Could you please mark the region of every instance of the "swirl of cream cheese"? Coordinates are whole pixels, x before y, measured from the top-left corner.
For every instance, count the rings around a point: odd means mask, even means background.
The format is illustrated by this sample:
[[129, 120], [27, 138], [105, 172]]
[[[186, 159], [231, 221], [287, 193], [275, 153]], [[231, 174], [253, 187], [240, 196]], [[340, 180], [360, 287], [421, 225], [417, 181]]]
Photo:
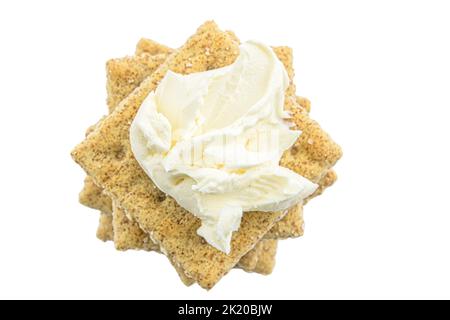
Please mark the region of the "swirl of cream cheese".
[[290, 170], [278, 165], [282, 154], [293, 145], [300, 135], [300, 131], [292, 130], [286, 120], [290, 117], [284, 110], [284, 96], [289, 80], [284, 67], [270, 47], [257, 42], [250, 41], [240, 45], [240, 54], [233, 64], [219, 69], [183, 75], [168, 71], [155, 91], [149, 94], [140, 107], [130, 128], [130, 142], [134, 156], [142, 168], [158, 188], [175, 199], [177, 203], [200, 219], [202, 223], [197, 231], [209, 244], [226, 253], [230, 252], [232, 233], [238, 230], [243, 212], [250, 211], [272, 211], [285, 210], [300, 202], [316, 190], [316, 184]]

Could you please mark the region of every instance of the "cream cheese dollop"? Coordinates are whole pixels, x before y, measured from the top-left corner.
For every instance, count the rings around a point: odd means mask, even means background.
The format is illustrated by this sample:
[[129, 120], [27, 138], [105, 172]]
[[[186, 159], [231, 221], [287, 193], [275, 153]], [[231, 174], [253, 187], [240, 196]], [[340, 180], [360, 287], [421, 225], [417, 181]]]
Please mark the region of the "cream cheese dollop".
[[140, 107], [130, 128], [130, 142], [134, 156], [142, 168], [158, 188], [175, 199], [178, 204], [200, 219], [202, 223], [197, 233], [211, 245], [228, 254], [230, 250], [232, 233], [239, 229], [243, 211], [272, 211], [285, 210], [300, 202], [318, 188], [316, 184], [290, 170], [278, 165], [282, 154], [293, 145], [300, 135], [300, 131], [291, 129], [287, 121], [289, 114], [283, 110], [285, 93], [289, 80], [285, 69], [271, 48], [258, 42], [250, 41], [240, 45], [240, 54], [234, 63], [222, 68], [184, 75], [168, 71], [154, 92], [150, 92]]

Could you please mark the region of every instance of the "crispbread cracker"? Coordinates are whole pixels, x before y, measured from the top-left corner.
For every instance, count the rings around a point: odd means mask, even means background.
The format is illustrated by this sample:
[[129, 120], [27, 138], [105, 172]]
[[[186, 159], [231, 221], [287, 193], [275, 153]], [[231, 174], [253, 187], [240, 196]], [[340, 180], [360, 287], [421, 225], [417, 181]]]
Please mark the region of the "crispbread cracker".
[[[101, 213], [97, 235], [100, 240], [105, 241], [113, 240], [117, 250], [139, 249], [149, 251], [158, 251], [159, 247], [149, 237], [138, 225], [127, 218], [124, 211], [113, 205], [113, 213], [111, 216], [111, 198], [104, 194], [102, 188], [98, 187], [88, 175], [85, 180], [85, 186], [80, 195], [80, 202], [90, 207], [99, 207], [103, 212]], [[119, 102], [138, 86], [143, 79], [154, 71], [155, 67], [149, 68], [148, 66], [154, 66], [153, 61], [160, 61], [160, 56], [154, 57], [149, 55], [150, 53], [159, 55], [166, 50], [160, 47], [152, 40], [142, 39], [137, 46], [145, 45], [148, 53], [135, 58], [129, 57], [109, 60], [106, 67], [107, 73], [108, 103], [111, 112]], [[194, 281], [186, 276], [181, 268], [176, 268], [179, 275], [183, 283], [190, 286]], [[256, 261], [250, 268], [244, 260], [241, 265], [248, 269], [253, 269], [256, 264]], [[93, 131], [98, 123], [87, 129], [86, 136]], [[247, 254], [252, 255], [253, 249]]]
[[[142, 56], [138, 57], [130, 57], [109, 60], [106, 67], [107, 73], [108, 103], [110, 111], [140, 84], [144, 78], [152, 73], [158, 64], [154, 61], [161, 61], [161, 55], [171, 52], [172, 50], [152, 40], [146, 39], [141, 39], [137, 45], [136, 52]], [[263, 237], [268, 239], [297, 237], [303, 234], [300, 228], [304, 220], [298, 220], [298, 208], [292, 208], [283, 219], [276, 223], [272, 229]], [[96, 186], [88, 176], [85, 183], [85, 187], [80, 194], [80, 202], [89, 207], [100, 210], [107, 213], [111, 211], [111, 199], [102, 192], [102, 188]], [[123, 248], [132, 249], [135, 244], [136, 235], [142, 232], [136, 229], [132, 234], [129, 245], [125, 243], [127, 237], [120, 237], [122, 240], [118, 247]], [[292, 63], [292, 53], [290, 49], [286, 47], [273, 48], [284, 56], [284, 60], [288, 63]], [[308, 99], [301, 97], [296, 97], [297, 103], [307, 111], [310, 112], [310, 103]], [[319, 189], [312, 195], [309, 198], [320, 194], [327, 186], [332, 185], [323, 177], [319, 183]], [[94, 131], [95, 125], [88, 129], [87, 134]], [[134, 249], [145, 249], [145, 244], [137, 247]], [[152, 55], [158, 55], [154, 58]]]
[[[154, 71], [155, 67], [149, 68], [148, 66], [155, 66], [147, 61], [161, 58], [160, 54], [170, 53], [171, 49], [163, 46], [151, 40], [145, 39], [141, 39], [137, 46], [137, 54], [141, 54], [141, 57], [129, 57], [121, 59], [113, 59], [108, 61], [107, 66], [107, 90], [110, 112], [115, 108], [117, 104], [139, 85], [145, 77], [149, 75]], [[102, 230], [102, 235], [108, 232], [108, 237], [100, 238], [104, 241], [111, 240], [111, 234], [117, 250], [139, 249], [150, 251], [159, 251], [159, 246], [155, 244], [143, 230], [139, 227], [137, 223], [128, 219], [124, 211], [113, 203], [113, 213], [111, 222], [111, 214], [100, 220], [99, 230]], [[102, 189], [98, 187], [88, 178], [86, 193], [91, 189], [100, 197], [99, 201], [106, 197], [111, 203], [111, 199], [102, 193]], [[183, 283], [190, 286], [194, 281], [186, 276], [181, 268], [176, 268], [179, 275]], [[241, 267], [251, 270], [255, 267], [256, 261], [250, 266], [248, 258], [240, 263]], [[257, 260], [256, 249], [252, 249], [247, 255], [254, 256]], [[88, 129], [87, 135], [95, 129], [95, 125]], [[155, 58], [154, 55], [160, 55]]]
[[[151, 74], [155, 69], [173, 50], [154, 41], [149, 39], [141, 39], [136, 46], [136, 54], [140, 56], [109, 60], [106, 67], [107, 73], [107, 80], [108, 104], [110, 112], [130, 93], [141, 83], [143, 79]], [[84, 190], [80, 194], [80, 202], [92, 208], [96, 208], [106, 213], [111, 212], [111, 200], [102, 192], [102, 188], [98, 187], [87, 176]], [[272, 232], [268, 232], [265, 237], [270, 239], [279, 238], [297, 237], [301, 235], [299, 226], [304, 222], [296, 219], [298, 218], [298, 208], [292, 208], [284, 218], [275, 225]], [[283, 59], [284, 63], [288, 66], [292, 64], [292, 51], [287, 47], [274, 47], [274, 49]], [[297, 101], [306, 111], [310, 112], [310, 103], [308, 99], [301, 97], [296, 97]], [[324, 190], [323, 185], [319, 182], [320, 188], [310, 198], [320, 194]], [[133, 235], [130, 244], [123, 246], [131, 249], [135, 242], [135, 236]], [[231, 31], [226, 31], [234, 39], [238, 39]], [[92, 126], [88, 131], [88, 133], [94, 130], [95, 126]], [[140, 230], [135, 230], [135, 234], [139, 234]], [[290, 70], [290, 77], [294, 73]], [[145, 249], [145, 244], [143, 248], [138, 247], [138, 249]], [[120, 238], [126, 240], [125, 236]]]
[[[124, 208], [155, 241], [159, 243], [163, 251], [174, 264], [183, 268], [188, 276], [194, 279], [204, 288], [210, 288], [251, 249], [283, 214], [279, 212], [263, 213], [257, 212], [244, 214], [240, 230], [233, 235], [232, 252], [228, 256], [210, 246], [195, 233], [200, 221], [176, 204], [175, 200], [169, 197], [161, 198], [155, 194], [155, 187], [139, 166], [131, 153], [128, 137], [129, 126], [138, 108], [149, 92], [153, 90], [169, 68], [178, 73], [188, 73], [202, 71], [225, 66], [233, 62], [238, 53], [238, 43], [231, 39], [226, 33], [219, 31], [214, 23], [209, 22], [200, 27], [195, 35], [178, 51], [169, 57], [165, 63], [124, 100], [114, 112], [102, 122], [88, 138], [75, 149], [72, 154], [75, 160]], [[341, 156], [341, 151], [297, 103], [294, 95], [295, 89], [292, 84], [286, 99], [286, 108], [294, 114], [294, 124], [304, 131], [292, 152], [285, 153], [281, 163], [314, 181], [319, 181], [326, 172]], [[302, 166], [296, 166], [293, 153], [301, 159]], [[306, 142], [310, 138], [315, 140], [311, 145]]]

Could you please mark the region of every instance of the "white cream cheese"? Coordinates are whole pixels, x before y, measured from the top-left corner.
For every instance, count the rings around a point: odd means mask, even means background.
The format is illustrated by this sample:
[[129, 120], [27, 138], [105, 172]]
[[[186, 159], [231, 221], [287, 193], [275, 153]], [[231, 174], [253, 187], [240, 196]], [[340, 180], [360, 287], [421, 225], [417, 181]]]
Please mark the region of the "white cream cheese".
[[140, 107], [130, 129], [130, 142], [136, 160], [158, 188], [175, 199], [179, 205], [201, 219], [202, 225], [197, 231], [210, 245], [229, 254], [232, 232], [238, 230], [243, 212], [248, 211], [275, 211], [288, 209], [316, 191], [317, 185], [292, 171], [278, 165], [282, 154], [294, 144], [302, 132], [291, 130], [286, 120], [290, 116], [283, 110], [284, 94], [289, 82], [285, 69], [270, 47], [256, 42], [246, 42], [240, 46], [240, 55], [233, 64], [223, 68], [185, 75], [168, 71], [155, 91], [150, 93]]

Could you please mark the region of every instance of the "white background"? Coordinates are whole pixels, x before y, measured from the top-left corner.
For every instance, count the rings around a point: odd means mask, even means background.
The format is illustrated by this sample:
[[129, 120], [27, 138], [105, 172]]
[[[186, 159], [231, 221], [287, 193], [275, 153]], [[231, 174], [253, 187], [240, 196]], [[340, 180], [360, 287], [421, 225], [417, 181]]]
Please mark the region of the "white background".
[[[447, 1], [207, 1], [0, 1], [0, 8], [0, 154], [0, 298], [181, 298], [204, 299], [229, 298], [450, 298], [449, 112], [450, 104], [450, 8]], [[206, 19], [214, 19], [222, 28], [234, 30], [242, 40], [255, 39], [274, 45], [290, 45], [294, 50], [298, 94], [309, 97], [312, 102], [312, 114], [343, 148], [344, 156], [336, 167], [339, 177], [337, 184], [305, 208], [306, 233], [303, 238], [280, 242], [275, 273], [266, 277], [234, 270], [209, 292], [197, 287], [184, 287], [164, 256], [152, 253], [136, 252], [121, 253], [94, 238], [99, 214], [78, 204], [77, 197], [85, 174], [69, 157], [70, 150], [83, 139], [84, 130], [106, 112], [104, 67], [106, 59], [132, 54], [136, 41], [145, 36], [177, 48]]]

